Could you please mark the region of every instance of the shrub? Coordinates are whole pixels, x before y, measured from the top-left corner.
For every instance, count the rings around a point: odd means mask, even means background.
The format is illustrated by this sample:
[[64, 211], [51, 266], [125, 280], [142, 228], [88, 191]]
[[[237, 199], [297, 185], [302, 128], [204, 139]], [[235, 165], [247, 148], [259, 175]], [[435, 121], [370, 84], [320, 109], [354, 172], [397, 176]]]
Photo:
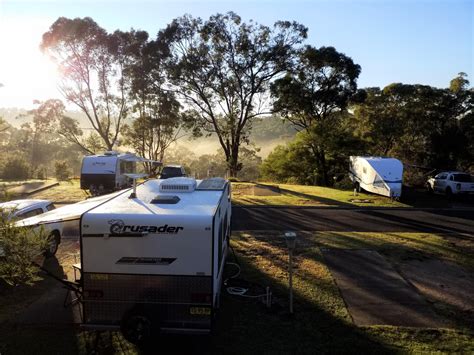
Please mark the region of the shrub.
[[70, 170], [67, 162], [62, 160], [55, 162], [55, 175], [58, 180], [62, 181], [66, 180], [70, 177], [71, 173], [71, 170]]
[[45, 167], [41, 167], [36, 170], [36, 178], [40, 180], [45, 180], [46, 178], [46, 171]]
[[30, 175], [30, 167], [26, 160], [20, 157], [13, 157], [7, 160], [4, 164], [1, 170], [1, 178], [8, 180], [21, 180], [28, 179]]
[[17, 227], [12, 223], [5, 219], [0, 210], [0, 251], [2, 255], [0, 258], [0, 277], [8, 284], [12, 286], [18, 286], [23, 284], [30, 285], [41, 279], [38, 275], [38, 267], [33, 264], [34, 259], [40, 256], [46, 248], [48, 243], [48, 236], [42, 228], [34, 230], [22, 227]]

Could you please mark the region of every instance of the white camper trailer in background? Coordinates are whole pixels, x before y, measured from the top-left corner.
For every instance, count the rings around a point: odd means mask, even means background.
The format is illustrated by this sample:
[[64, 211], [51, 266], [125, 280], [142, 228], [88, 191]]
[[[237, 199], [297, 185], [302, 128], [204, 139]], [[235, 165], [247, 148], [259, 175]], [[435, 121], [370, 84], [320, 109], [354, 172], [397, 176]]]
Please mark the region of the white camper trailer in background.
[[109, 192], [125, 188], [131, 186], [131, 180], [123, 174], [136, 173], [136, 162], [127, 160], [137, 157], [133, 154], [129, 153], [121, 154], [112, 150], [101, 155], [95, 155], [85, 156], [82, 162], [80, 183], [81, 189], [88, 190], [94, 195], [101, 193]]
[[131, 186], [133, 181], [132, 174], [135, 174], [137, 169], [137, 163], [145, 163], [161, 164], [161, 163], [139, 157], [131, 153], [119, 153], [112, 150], [101, 155], [97, 155], [85, 156], [82, 161], [80, 185], [82, 189], [90, 191], [92, 195], [98, 195], [126, 188]]
[[25, 224], [30, 225], [74, 218], [79, 219], [81, 243], [83, 326], [93, 329], [121, 328], [124, 335], [129, 341], [136, 342], [150, 334], [153, 329], [166, 332], [210, 333], [214, 311], [218, 307], [224, 266], [229, 244], [231, 213], [230, 184], [222, 178], [196, 180], [192, 178], [181, 177], [162, 180], [149, 180], [137, 186], [135, 198], [130, 189], [107, 196], [87, 200], [80, 204], [67, 206], [45, 214], [25, 220]]
[[393, 158], [377, 157], [351, 156], [350, 159], [349, 176], [357, 189], [361, 188], [369, 192], [393, 198], [400, 198], [402, 191], [403, 164], [398, 160]]

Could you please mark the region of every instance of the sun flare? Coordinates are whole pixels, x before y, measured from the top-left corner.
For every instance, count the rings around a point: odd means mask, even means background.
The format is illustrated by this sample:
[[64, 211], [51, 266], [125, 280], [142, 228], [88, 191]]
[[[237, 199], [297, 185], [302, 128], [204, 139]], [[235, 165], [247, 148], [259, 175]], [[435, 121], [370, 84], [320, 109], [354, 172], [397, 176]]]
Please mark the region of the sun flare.
[[25, 22], [15, 21], [11, 19], [5, 20], [0, 21], [0, 46], [1, 50], [0, 61], [0, 81], [3, 85], [0, 92], [0, 107], [5, 107], [24, 106], [31, 107], [33, 100], [45, 100], [51, 98], [59, 98], [59, 94], [57, 90], [57, 83], [59, 79], [59, 74], [55, 64], [45, 55], [41, 51], [39, 47], [42, 34], [48, 30], [49, 22], [34, 19], [25, 25]]

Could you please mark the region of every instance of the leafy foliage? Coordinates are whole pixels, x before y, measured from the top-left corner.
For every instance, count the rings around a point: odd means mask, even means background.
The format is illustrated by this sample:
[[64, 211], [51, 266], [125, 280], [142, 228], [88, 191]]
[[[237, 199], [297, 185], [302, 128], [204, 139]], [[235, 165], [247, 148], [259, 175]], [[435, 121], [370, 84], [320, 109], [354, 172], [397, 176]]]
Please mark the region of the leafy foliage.
[[32, 230], [27, 228], [15, 226], [12, 222], [6, 219], [4, 214], [0, 212], [0, 244], [3, 255], [0, 259], [0, 277], [8, 284], [12, 286], [18, 286], [22, 284], [32, 285], [35, 282], [41, 279], [38, 275], [38, 268], [31, 263], [36, 258], [42, 255], [48, 244], [48, 236], [43, 229]]
[[55, 175], [57, 179], [57, 180], [62, 181], [67, 180], [71, 176], [71, 172], [70, 170], [67, 162], [63, 160], [59, 161], [56, 161], [54, 165], [55, 171]]
[[[326, 186], [332, 183], [329, 178], [329, 166], [328, 161], [329, 155], [336, 152], [338, 148], [331, 139], [339, 139], [339, 135], [333, 134], [341, 130], [341, 112], [345, 111], [349, 103], [355, 96], [357, 92], [357, 86], [356, 81], [360, 73], [361, 68], [345, 55], [336, 51], [334, 47], [322, 47], [318, 49], [308, 45], [300, 54], [295, 69], [282, 78], [275, 81], [270, 88], [275, 101], [272, 109], [294, 124], [297, 128], [306, 132], [306, 144], [311, 150], [315, 158], [314, 163], [317, 174], [322, 177], [317, 179]], [[331, 147], [336, 149], [327, 151]]]
[[[174, 93], [165, 89], [164, 84], [166, 80], [162, 63], [165, 57], [162, 50], [156, 42], [147, 42], [148, 35], [145, 31], [133, 31], [129, 32], [115, 32], [120, 38], [128, 59], [124, 66], [124, 70], [130, 79], [129, 99], [135, 119], [130, 125], [125, 126], [123, 130], [124, 137], [124, 143], [132, 147], [140, 156], [157, 161], [162, 161], [165, 153], [169, 146], [179, 138], [182, 126], [187, 116], [181, 113], [181, 106], [175, 97]], [[154, 177], [158, 171], [158, 165], [151, 163], [145, 163], [147, 173]]]
[[272, 28], [251, 22], [246, 24], [233, 12], [211, 16], [205, 23], [199, 18], [187, 16], [176, 19], [164, 30], [159, 33], [158, 43], [165, 43], [169, 49], [170, 58], [167, 62], [167, 68], [172, 88], [185, 102], [191, 108], [196, 120], [195, 133], [202, 132], [215, 133], [223, 150], [230, 173], [233, 177], [243, 167], [239, 162], [239, 150], [242, 143], [247, 143], [253, 119], [268, 112], [266, 103], [269, 83], [291, 66], [295, 49], [305, 38], [307, 29], [298, 23], [278, 21]]
[[456, 169], [468, 168], [474, 160], [472, 152], [472, 125], [468, 123], [472, 118], [474, 92], [468, 88], [468, 80], [463, 76], [459, 76], [451, 81], [451, 89], [441, 89], [423, 85], [410, 85], [397, 83], [388, 85], [382, 90], [375, 88], [368, 89], [366, 101], [355, 106], [355, 133], [367, 143], [367, 152], [374, 155], [388, 155], [397, 157], [405, 163], [435, 169]]
[[[123, 122], [127, 115], [125, 79], [123, 69], [125, 57], [119, 36], [108, 33], [89, 17], [84, 18], [68, 19], [60, 16], [43, 36], [41, 48], [59, 64], [63, 79], [60, 89], [67, 101], [77, 106], [87, 117], [91, 125], [107, 149], [112, 150], [117, 143], [118, 138]], [[70, 131], [79, 134], [76, 127], [69, 121]]]
[[24, 158], [20, 157], [15, 157], [13, 156], [6, 160], [1, 168], [0, 174], [1, 178], [8, 180], [16, 180], [29, 179], [31, 171], [30, 166]]

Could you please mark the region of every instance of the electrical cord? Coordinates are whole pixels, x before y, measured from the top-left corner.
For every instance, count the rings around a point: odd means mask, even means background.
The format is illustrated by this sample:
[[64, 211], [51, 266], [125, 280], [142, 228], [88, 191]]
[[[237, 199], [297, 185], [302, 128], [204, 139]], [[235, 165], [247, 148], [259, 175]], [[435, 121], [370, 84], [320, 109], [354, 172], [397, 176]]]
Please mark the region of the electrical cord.
[[[229, 277], [224, 281], [224, 285], [226, 288], [227, 293], [231, 295], [244, 297], [249, 298], [257, 298], [268, 297], [267, 293], [264, 293], [256, 295], [248, 295], [249, 287], [244, 287], [240, 285], [236, 286], [230, 286], [229, 284], [232, 279], [234, 283], [246, 284], [250, 286], [253, 285], [248, 281], [237, 279], [241, 273], [241, 268], [234, 250], [230, 245], [231, 252], [232, 251], [235, 262], [227, 262], [226, 265], [231, 265], [237, 268], [237, 272], [233, 275]], [[253, 284], [255, 286], [263, 288], [261, 285]]]

